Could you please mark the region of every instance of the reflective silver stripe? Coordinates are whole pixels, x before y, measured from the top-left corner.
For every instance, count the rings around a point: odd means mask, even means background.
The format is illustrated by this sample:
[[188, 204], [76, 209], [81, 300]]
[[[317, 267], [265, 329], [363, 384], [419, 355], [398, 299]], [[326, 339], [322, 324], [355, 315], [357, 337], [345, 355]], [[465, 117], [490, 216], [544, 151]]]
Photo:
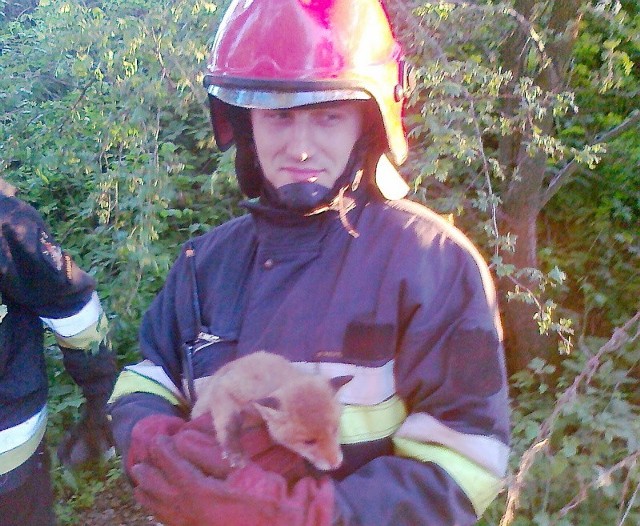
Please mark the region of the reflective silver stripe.
[[350, 364], [329, 362], [294, 362], [295, 366], [307, 372], [317, 374], [327, 378], [332, 378], [340, 376], [353, 376], [352, 380], [341, 388], [339, 394], [339, 401], [346, 405], [377, 405], [392, 397], [395, 393], [394, 366], [395, 361], [391, 360], [380, 367], [368, 367]]
[[46, 325], [57, 334], [63, 337], [68, 337], [76, 335], [97, 322], [103, 311], [101, 305], [98, 295], [95, 291], [91, 297], [90, 301], [77, 313], [71, 316], [64, 318], [40, 318]]
[[41, 441], [46, 429], [47, 417], [47, 409], [45, 405], [38, 413], [22, 423], [10, 428], [0, 431], [0, 474], [4, 474], [18, 467], [33, 455]]
[[32, 437], [43, 421], [46, 422], [47, 416], [47, 409], [45, 405], [39, 412], [20, 424], [4, 430], [0, 431], [0, 454], [4, 453], [21, 445]]
[[442, 445], [462, 455], [488, 470], [497, 477], [504, 477], [506, 473], [509, 451], [509, 447], [497, 439], [488, 436], [462, 433], [450, 428], [432, 416], [425, 413], [416, 413], [409, 416], [395, 434], [394, 437], [402, 438], [421, 443], [433, 443]]

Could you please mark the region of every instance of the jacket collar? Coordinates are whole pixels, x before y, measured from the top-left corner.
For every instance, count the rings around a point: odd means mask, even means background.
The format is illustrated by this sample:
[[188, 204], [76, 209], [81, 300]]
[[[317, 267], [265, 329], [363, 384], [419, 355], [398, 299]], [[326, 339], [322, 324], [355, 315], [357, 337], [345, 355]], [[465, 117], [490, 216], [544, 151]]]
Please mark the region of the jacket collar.
[[308, 213], [302, 213], [275, 207], [262, 197], [245, 201], [240, 204], [252, 214], [259, 242], [275, 247], [286, 247], [293, 248], [297, 246], [309, 248], [310, 245], [318, 245], [329, 231], [336, 229], [343, 228], [352, 235], [357, 236], [352, 226], [369, 198], [364, 187], [353, 190], [346, 186], [330, 204]]

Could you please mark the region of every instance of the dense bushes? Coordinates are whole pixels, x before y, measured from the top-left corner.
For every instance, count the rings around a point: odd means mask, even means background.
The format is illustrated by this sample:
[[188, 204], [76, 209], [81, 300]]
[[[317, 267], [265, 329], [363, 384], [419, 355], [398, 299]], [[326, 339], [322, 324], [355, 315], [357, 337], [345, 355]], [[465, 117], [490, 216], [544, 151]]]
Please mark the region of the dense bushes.
[[[638, 225], [640, 204], [637, 170], [640, 152], [636, 125], [603, 148], [597, 135], [625, 121], [638, 101], [637, 5], [613, 2], [584, 3], [573, 55], [574, 70], [561, 90], [541, 84], [549, 49], [558, 44], [558, 35], [544, 30], [550, 13], [531, 9], [527, 19], [510, 5], [499, 3], [426, 2], [413, 11], [411, 1], [389, 0], [387, 4], [418, 72], [418, 86], [406, 119], [414, 152], [405, 170], [415, 176], [413, 197], [450, 216], [480, 245], [496, 276], [508, 282], [511, 296], [530, 302], [542, 328], [560, 336], [565, 349], [575, 345], [574, 353], [559, 360], [554, 342], [549, 349], [555, 365], [539, 359], [514, 377], [514, 451], [508, 497], [514, 511], [513, 524], [629, 524], [638, 522], [638, 361], [637, 321], [605, 346], [613, 330], [635, 314], [640, 288]], [[181, 243], [238, 213], [239, 192], [231, 173], [231, 155], [216, 152], [211, 137], [200, 74], [223, 3], [198, 0], [87, 0], [80, 2], [41, 0], [38, 9], [16, 11], [0, 0], [0, 9], [12, 14], [0, 20], [0, 172], [48, 217], [60, 241], [96, 279], [114, 330], [114, 344], [122, 364], [137, 360], [136, 334], [140, 316], [160, 287]], [[542, 155], [537, 224], [536, 266], [521, 265], [513, 256], [523, 250], [523, 240], [505, 217], [517, 216], [509, 201], [531, 174], [508, 161], [505, 151], [514, 148], [514, 137], [532, 159]], [[50, 438], [55, 442], [68, 419], [75, 418], [81, 398], [60, 367], [54, 345], [49, 350], [52, 389]], [[524, 27], [527, 38], [519, 41], [522, 72], [509, 69], [505, 50]], [[489, 510], [485, 524], [505, 522], [505, 497]], [[59, 469], [58, 488], [62, 493], [81, 480]], [[79, 506], [101, 484], [80, 486]], [[562, 191], [545, 191], [563, 174]]]
[[22, 190], [22, 196], [39, 207], [53, 225], [58, 237], [83, 267], [95, 275], [113, 319], [116, 346], [125, 360], [133, 360], [138, 317], [158, 289], [182, 242], [232, 214], [234, 190], [227, 180], [212, 176], [219, 160], [211, 139], [199, 74], [216, 18], [216, 5], [209, 2], [92, 2], [89, 7], [77, 2], [41, 2], [38, 10], [4, 26], [5, 42], [2, 57], [2, 98], [3, 118], [0, 148], [3, 174]]

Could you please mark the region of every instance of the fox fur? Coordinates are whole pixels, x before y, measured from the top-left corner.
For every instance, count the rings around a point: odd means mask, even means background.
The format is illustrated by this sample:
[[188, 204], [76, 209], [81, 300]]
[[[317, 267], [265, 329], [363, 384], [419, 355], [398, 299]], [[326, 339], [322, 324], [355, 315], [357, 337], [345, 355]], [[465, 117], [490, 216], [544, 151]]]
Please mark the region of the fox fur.
[[257, 412], [264, 421], [272, 440], [302, 456], [322, 472], [339, 468], [343, 457], [339, 442], [339, 429], [341, 406], [336, 397], [337, 390], [352, 377], [340, 377], [329, 380], [322, 377], [301, 371], [286, 359], [276, 354], [260, 351], [237, 359], [223, 366], [211, 376], [202, 379], [196, 389], [197, 398], [190, 416], [195, 418], [207, 412], [211, 413], [218, 440], [225, 451], [236, 464], [242, 459], [238, 449], [236, 429], [234, 429], [241, 411]]

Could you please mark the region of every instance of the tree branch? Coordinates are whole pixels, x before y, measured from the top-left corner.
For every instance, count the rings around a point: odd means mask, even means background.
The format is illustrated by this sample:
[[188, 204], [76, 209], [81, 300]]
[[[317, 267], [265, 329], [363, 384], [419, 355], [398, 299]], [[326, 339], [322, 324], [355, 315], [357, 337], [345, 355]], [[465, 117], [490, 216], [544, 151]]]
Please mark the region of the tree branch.
[[588, 359], [583, 370], [575, 377], [573, 383], [559, 396], [552, 412], [541, 424], [537, 435], [529, 449], [523, 453], [517, 470], [509, 486], [506, 509], [500, 522], [500, 526], [510, 526], [515, 518], [515, 513], [518, 507], [520, 495], [525, 484], [525, 478], [538, 453], [547, 447], [555, 424], [565, 406], [576, 398], [580, 385], [589, 385], [593, 376], [601, 365], [601, 360], [604, 356], [617, 350], [629, 341], [633, 341], [640, 337], [640, 326], [637, 325], [640, 320], [640, 310], [634, 316], [625, 322], [623, 326], [616, 329], [610, 339], [592, 356]]
[[[568, 182], [570, 178], [578, 169], [580, 163], [573, 158], [569, 163], [559, 170], [550, 182], [543, 194], [540, 205], [541, 210], [546, 205], [562, 186]], [[605, 133], [598, 135], [592, 145], [595, 144], [610, 141], [619, 136], [640, 122], [640, 110], [636, 109], [619, 125]]]

